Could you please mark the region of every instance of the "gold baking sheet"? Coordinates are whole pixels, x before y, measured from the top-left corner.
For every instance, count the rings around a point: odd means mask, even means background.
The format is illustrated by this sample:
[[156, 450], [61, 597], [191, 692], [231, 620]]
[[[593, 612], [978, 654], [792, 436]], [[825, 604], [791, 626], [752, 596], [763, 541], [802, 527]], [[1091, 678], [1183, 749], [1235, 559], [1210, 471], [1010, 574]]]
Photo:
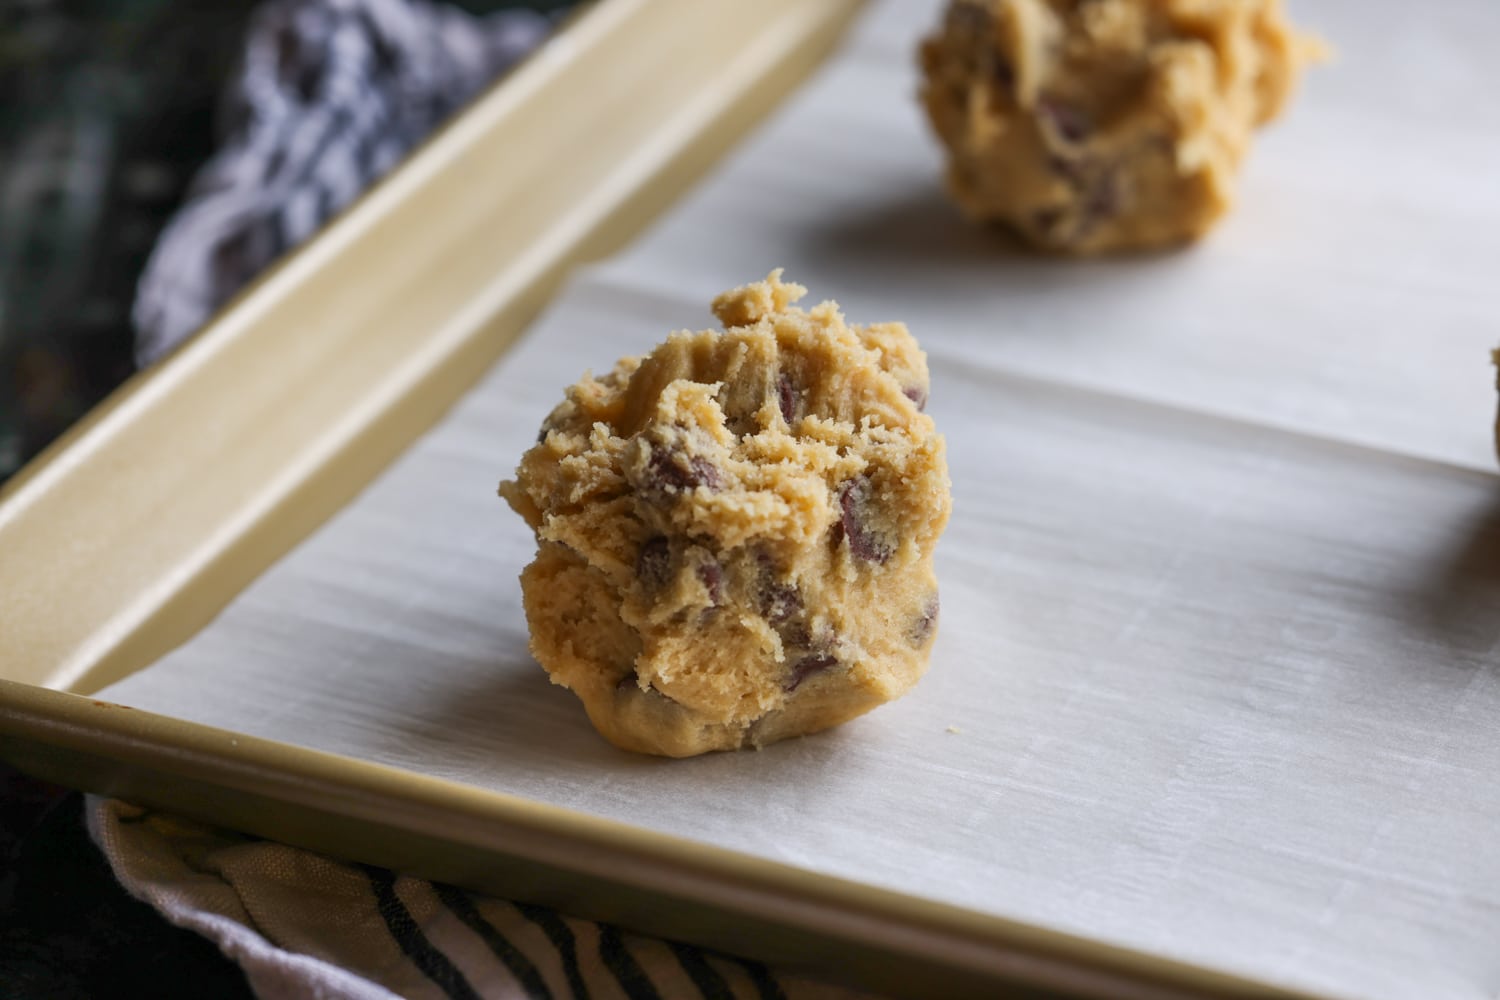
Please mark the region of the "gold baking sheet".
[[4, 488], [0, 517], [0, 754], [36, 774], [312, 847], [537, 901], [911, 995], [994, 995], [1000, 983], [1022, 995], [1177, 997], [1286, 995], [1158, 959], [778, 866], [511, 797], [132, 710], [80, 696], [135, 672], [193, 634], [253, 578], [342, 505], [449, 406], [547, 300], [568, 266], [623, 244], [821, 59], [858, 5], [852, 0], [610, 0], [595, 6], [306, 248], [290, 257], [163, 365], [138, 377]]

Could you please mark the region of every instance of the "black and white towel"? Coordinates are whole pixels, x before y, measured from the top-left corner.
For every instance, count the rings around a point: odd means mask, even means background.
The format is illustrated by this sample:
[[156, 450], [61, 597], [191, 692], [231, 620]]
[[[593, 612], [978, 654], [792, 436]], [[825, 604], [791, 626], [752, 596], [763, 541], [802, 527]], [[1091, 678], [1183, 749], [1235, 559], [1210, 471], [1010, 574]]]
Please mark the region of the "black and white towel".
[[259, 9], [249, 29], [242, 66], [226, 91], [224, 138], [217, 155], [198, 173], [185, 204], [165, 229], [142, 276], [133, 312], [138, 362], [144, 366], [175, 347], [269, 263], [310, 236], [399, 161], [436, 126], [545, 38], [552, 25], [544, 15], [520, 9], [477, 18], [450, 6], [418, 0], [273, 0]]
[[544, 998], [758, 1000], [855, 1000], [860, 994], [773, 972], [760, 964], [625, 932], [612, 926], [571, 918], [542, 907], [501, 901], [381, 869], [337, 862], [312, 852], [186, 822], [117, 801], [89, 797], [86, 813], [89, 831], [126, 891], [155, 907], [168, 921], [206, 936], [242, 968], [261, 1000], [425, 1000], [502, 1000]]

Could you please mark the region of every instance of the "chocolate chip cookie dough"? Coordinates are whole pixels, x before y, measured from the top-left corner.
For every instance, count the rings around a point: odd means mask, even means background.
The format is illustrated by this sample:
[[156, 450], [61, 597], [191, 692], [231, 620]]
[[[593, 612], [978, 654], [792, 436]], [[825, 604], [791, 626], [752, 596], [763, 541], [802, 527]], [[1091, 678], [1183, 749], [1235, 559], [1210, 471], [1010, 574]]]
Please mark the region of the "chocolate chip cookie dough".
[[[1500, 392], [1500, 348], [1495, 348], [1491, 354], [1491, 358], [1492, 364], [1497, 368], [1496, 381], [1496, 386], [1497, 392]], [[1494, 434], [1497, 459], [1500, 459], [1500, 408], [1497, 408]]]
[[1080, 254], [1161, 246], [1189, 241], [1205, 233], [1232, 205], [1237, 170], [1249, 150], [1253, 130], [1278, 115], [1305, 64], [1320, 53], [1320, 44], [1293, 31], [1278, 0], [951, 0], [942, 27], [921, 46], [922, 103], [949, 155], [948, 188], [965, 213], [978, 220], [1003, 223], [1040, 249]]
[[951, 510], [944, 443], [924, 409], [929, 386], [925, 357], [903, 324], [850, 325], [832, 302], [805, 311], [793, 305], [806, 289], [782, 281], [778, 270], [764, 281], [722, 294], [712, 305], [724, 331], [676, 332], [645, 358], [625, 358], [603, 377], [585, 376], [545, 421], [538, 441], [499, 492], [536, 532], [539, 553], [521, 576], [533, 653], [555, 681], [575, 692], [599, 733], [621, 748], [676, 757], [762, 745], [837, 725], [907, 692], [926, 670], [940, 610], [931, 556]]

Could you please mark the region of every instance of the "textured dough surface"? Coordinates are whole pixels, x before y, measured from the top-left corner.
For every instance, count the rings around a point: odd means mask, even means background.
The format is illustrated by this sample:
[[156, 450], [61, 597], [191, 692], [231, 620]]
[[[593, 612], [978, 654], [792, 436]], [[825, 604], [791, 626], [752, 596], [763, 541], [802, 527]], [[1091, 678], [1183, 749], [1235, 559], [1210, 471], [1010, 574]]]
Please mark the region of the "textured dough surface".
[[[1497, 459], [1500, 459], [1500, 408], [1497, 408], [1496, 414], [1494, 438]], [[1492, 363], [1497, 369], [1496, 384], [1497, 392], [1500, 392], [1500, 348], [1496, 348], [1492, 353], [1491, 357]]]
[[1231, 206], [1238, 169], [1249, 149], [1254, 128], [1275, 118], [1290, 95], [1303, 65], [1320, 51], [1318, 43], [1293, 31], [1278, 0], [952, 0], [940, 29], [921, 47], [923, 106], [949, 154], [948, 188], [962, 209], [975, 219], [1006, 224], [1028, 242], [1048, 250], [1077, 253], [1156, 247], [1189, 241], [1205, 233]]
[[929, 386], [925, 357], [901, 323], [850, 326], [832, 302], [805, 311], [792, 305], [806, 289], [782, 282], [778, 270], [765, 281], [723, 294], [712, 305], [724, 331], [675, 332], [647, 357], [623, 359], [604, 377], [585, 376], [546, 419], [539, 440], [499, 492], [536, 532], [539, 553], [521, 576], [533, 653], [554, 680], [577, 694], [600, 733], [621, 748], [676, 757], [760, 745], [837, 725], [907, 692], [926, 670], [939, 612], [932, 552], [950, 514], [949, 485], [942, 438], [923, 411]]

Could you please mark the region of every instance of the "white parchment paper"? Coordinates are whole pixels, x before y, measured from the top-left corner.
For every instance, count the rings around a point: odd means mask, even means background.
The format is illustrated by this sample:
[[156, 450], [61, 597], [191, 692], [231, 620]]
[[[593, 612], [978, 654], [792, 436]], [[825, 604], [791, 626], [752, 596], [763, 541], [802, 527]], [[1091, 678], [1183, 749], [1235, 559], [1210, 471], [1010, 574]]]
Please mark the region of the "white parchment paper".
[[[1486, 352], [1500, 334], [1500, 8], [1493, 0], [1300, 0], [1292, 10], [1338, 44], [1340, 62], [1313, 73], [1292, 113], [1256, 148], [1238, 214], [1206, 244], [1187, 253], [1088, 263], [1030, 258], [963, 224], [938, 193], [938, 158], [914, 107], [913, 41], [937, 15], [930, 1], [877, 3], [844, 53], [719, 172], [626, 254], [580, 277], [514, 353], [359, 500], [266, 575], [189, 645], [106, 693], [125, 704], [519, 794], [822, 871], [1285, 984], [1354, 997], [1491, 998], [1500, 993], [1500, 501], [1489, 436], [1494, 398]], [[671, 763], [618, 753], [594, 735], [570, 693], [551, 686], [529, 657], [515, 576], [533, 551], [529, 533], [493, 494], [565, 384], [679, 328], [707, 326], [709, 297], [779, 266], [860, 321], [905, 319], [929, 351], [935, 379], [930, 409], [948, 436], [956, 513], [939, 555], [944, 615], [931, 674], [910, 697], [837, 731], [756, 752]]]

